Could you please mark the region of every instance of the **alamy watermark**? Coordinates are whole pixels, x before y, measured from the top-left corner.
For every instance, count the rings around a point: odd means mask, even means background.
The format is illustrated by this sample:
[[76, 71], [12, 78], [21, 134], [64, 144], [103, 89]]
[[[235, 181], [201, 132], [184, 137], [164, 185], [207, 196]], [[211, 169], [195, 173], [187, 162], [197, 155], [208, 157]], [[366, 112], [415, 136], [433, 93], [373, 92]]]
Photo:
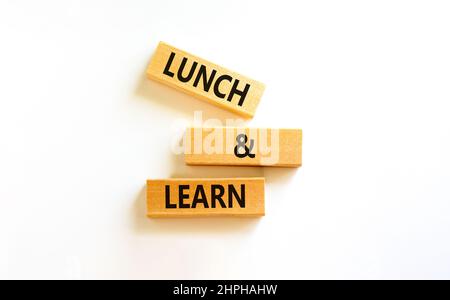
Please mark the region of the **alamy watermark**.
[[[259, 160], [262, 165], [273, 165], [278, 163], [280, 158], [280, 138], [278, 129], [267, 129], [245, 128], [245, 122], [241, 119], [227, 119], [223, 122], [218, 119], [204, 119], [201, 110], [194, 113], [193, 121], [181, 120], [175, 120], [173, 128], [176, 133], [172, 140], [172, 152], [177, 155], [186, 154], [190, 154], [199, 155], [203, 154], [212, 155], [227, 155], [242, 159], [252, 159]], [[190, 127], [190, 131], [185, 129]]]

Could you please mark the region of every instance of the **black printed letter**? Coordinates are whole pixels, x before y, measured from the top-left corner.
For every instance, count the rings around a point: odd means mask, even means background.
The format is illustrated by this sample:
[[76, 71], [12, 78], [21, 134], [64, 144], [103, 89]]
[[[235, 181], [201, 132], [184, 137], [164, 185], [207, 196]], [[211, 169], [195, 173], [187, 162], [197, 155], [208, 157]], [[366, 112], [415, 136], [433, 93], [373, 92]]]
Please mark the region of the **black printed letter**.
[[[220, 201], [219, 202], [222, 208], [226, 208], [226, 205], [222, 198], [225, 192], [224, 187], [220, 185], [212, 185], [211, 188], [212, 199], [211, 200], [211, 206], [212, 208], [216, 208], [216, 201]], [[217, 194], [217, 189], [220, 192], [218, 193]]]
[[231, 76], [227, 75], [221, 75], [217, 80], [214, 86], [214, 92], [217, 97], [224, 99], [226, 96], [226, 94], [221, 93], [219, 89], [219, 86], [221, 82], [225, 80], [231, 82], [233, 78]]
[[175, 56], [175, 53], [172, 52], [167, 63], [163, 73], [168, 76], [170, 77], [174, 77], [174, 73], [173, 73], [169, 71], [172, 63]]
[[233, 185], [229, 185], [229, 208], [232, 208], [233, 206], [233, 195], [236, 199], [236, 200], [241, 208], [245, 208], [245, 184], [242, 184], [241, 187], [241, 194], [240, 196]]
[[245, 88], [243, 91], [239, 91], [237, 88], [239, 84], [239, 80], [236, 79], [231, 90], [229, 95], [227, 101], [231, 102], [235, 94], [241, 96], [238, 105], [241, 106], [242, 106], [245, 100], [247, 94], [249, 90], [250, 86], [249, 84], [246, 84]]
[[182, 82], [189, 82], [193, 76], [194, 73], [198, 64], [197, 62], [193, 62], [191, 69], [187, 77], [183, 77], [183, 71], [185, 67], [187, 60], [187, 58], [183, 58], [183, 59], [178, 71], [178, 79]]
[[204, 189], [205, 188], [201, 185], [199, 185], [196, 190], [194, 197], [193, 203], [192, 204], [192, 208], [196, 208], [199, 203], [203, 204], [204, 208], [209, 208], [209, 207]]
[[188, 185], [180, 185], [179, 188], [179, 208], [190, 208], [190, 205], [184, 203], [184, 200], [189, 198], [189, 194], [185, 194], [184, 191], [189, 189], [191, 187]]
[[168, 185], [165, 186], [166, 203], [166, 209], [173, 209], [177, 208], [176, 204], [171, 204], [170, 201], [170, 186]]
[[213, 70], [209, 79], [207, 78], [208, 74], [207, 76], [206, 66], [202, 65], [201, 65], [197, 76], [193, 84], [194, 87], [197, 87], [199, 83], [201, 78], [203, 77], [203, 88], [205, 92], [208, 92], [209, 91], [213, 81], [217, 72], [216, 70]]

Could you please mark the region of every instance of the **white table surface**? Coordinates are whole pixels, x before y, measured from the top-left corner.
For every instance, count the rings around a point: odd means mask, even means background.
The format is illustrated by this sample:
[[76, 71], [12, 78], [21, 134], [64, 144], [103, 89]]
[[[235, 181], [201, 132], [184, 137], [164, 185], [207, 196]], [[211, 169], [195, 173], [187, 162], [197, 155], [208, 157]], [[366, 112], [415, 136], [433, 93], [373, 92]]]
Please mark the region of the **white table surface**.
[[[450, 278], [450, 2], [444, 1], [210, 1], [2, 0], [0, 11], [0, 278], [113, 279], [358, 279]], [[204, 119], [217, 118], [222, 121], [235, 116], [143, 77], [152, 52], [161, 40], [263, 82], [268, 86], [254, 119], [246, 123], [253, 127], [291, 127], [304, 129], [304, 166], [298, 170], [246, 168], [187, 167], [171, 150], [176, 124], [193, 121], [194, 111], [202, 111]], [[267, 216], [259, 220], [231, 219], [153, 220], [145, 218], [145, 179], [173, 177], [234, 177], [238, 176], [264, 176], [267, 180]]]

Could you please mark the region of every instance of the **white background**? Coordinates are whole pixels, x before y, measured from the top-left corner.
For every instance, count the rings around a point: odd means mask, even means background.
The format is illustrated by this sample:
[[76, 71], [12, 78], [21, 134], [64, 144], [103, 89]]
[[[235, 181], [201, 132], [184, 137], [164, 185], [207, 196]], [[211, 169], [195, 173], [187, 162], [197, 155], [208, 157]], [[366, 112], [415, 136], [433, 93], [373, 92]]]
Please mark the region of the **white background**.
[[[0, 0], [0, 278], [115, 279], [237, 279], [450, 278], [450, 3], [446, 1], [198, 1]], [[237, 116], [145, 79], [144, 72], [159, 40], [164, 41], [265, 83], [268, 87], [254, 119], [247, 124], [253, 127], [291, 127], [304, 129], [304, 166], [297, 170], [245, 168], [185, 167], [182, 158], [171, 153], [175, 122], [192, 119], [195, 111], [203, 111], [204, 118], [232, 118]], [[150, 220], [145, 217], [145, 180], [151, 178], [204, 177], [264, 176], [267, 180], [267, 216], [259, 220], [222, 219]]]

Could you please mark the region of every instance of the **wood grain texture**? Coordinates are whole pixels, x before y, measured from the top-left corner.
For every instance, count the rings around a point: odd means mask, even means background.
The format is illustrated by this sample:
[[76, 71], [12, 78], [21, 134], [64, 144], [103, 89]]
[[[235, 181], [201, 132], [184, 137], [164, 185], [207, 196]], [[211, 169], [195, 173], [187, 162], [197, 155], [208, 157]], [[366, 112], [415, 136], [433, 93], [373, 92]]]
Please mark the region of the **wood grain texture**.
[[[251, 128], [240, 128], [224, 127], [222, 128], [188, 128], [184, 137], [185, 151], [185, 162], [189, 165], [210, 165], [249, 166], [288, 167], [300, 167], [302, 164], [302, 129], [277, 129]], [[243, 133], [249, 140], [243, 145], [238, 142], [238, 137], [242, 138]], [[253, 155], [245, 155], [246, 151]], [[236, 155], [235, 150], [239, 150]]]
[[185, 217], [259, 217], [265, 215], [264, 188], [265, 182], [265, 178], [244, 178], [222, 179], [181, 179], [147, 180], [147, 215], [152, 218]]
[[265, 88], [264, 84], [212, 63], [208, 61], [161, 42], [157, 48], [147, 70], [147, 74], [148, 78], [162, 83], [205, 101], [241, 115], [247, 118], [253, 117]]

